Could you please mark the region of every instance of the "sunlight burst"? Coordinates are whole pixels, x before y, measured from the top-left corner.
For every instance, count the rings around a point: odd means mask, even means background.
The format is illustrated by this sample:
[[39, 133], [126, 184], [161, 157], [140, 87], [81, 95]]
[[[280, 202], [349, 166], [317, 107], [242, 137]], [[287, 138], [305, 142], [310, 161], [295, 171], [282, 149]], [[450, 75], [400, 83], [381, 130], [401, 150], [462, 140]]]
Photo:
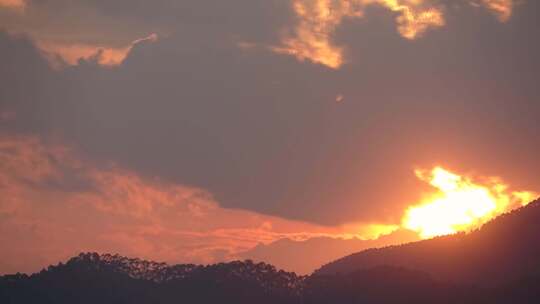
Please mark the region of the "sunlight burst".
[[532, 192], [508, 192], [508, 186], [497, 179], [493, 178], [482, 184], [473, 182], [471, 178], [458, 175], [440, 167], [436, 167], [430, 171], [416, 170], [416, 176], [423, 181], [427, 182], [439, 191], [431, 195], [420, 204], [410, 207], [406, 212], [403, 222], [403, 227], [417, 232], [422, 238], [426, 238], [455, 233], [461, 231], [467, 231], [478, 227], [498, 215], [521, 205], [525, 205], [534, 199], [537, 195]]

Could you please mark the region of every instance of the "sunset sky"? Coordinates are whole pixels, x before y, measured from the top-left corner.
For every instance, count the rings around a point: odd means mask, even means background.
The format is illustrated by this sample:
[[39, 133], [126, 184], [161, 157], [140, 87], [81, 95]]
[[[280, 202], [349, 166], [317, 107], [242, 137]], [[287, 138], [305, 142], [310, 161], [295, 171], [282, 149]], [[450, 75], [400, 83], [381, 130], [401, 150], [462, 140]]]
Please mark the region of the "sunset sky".
[[[0, 0], [0, 252], [0, 273], [33, 272], [83, 251], [109, 252], [173, 263], [211, 263], [245, 258], [264, 259], [307, 273], [319, 262], [364, 248], [366, 239], [376, 245], [396, 243], [474, 228], [496, 215], [529, 202], [540, 190], [540, 0], [181, 0]], [[466, 196], [485, 205], [464, 206], [448, 225], [435, 227], [424, 220], [436, 214], [447, 213], [453, 198]], [[319, 257], [309, 263], [289, 253], [304, 250]]]

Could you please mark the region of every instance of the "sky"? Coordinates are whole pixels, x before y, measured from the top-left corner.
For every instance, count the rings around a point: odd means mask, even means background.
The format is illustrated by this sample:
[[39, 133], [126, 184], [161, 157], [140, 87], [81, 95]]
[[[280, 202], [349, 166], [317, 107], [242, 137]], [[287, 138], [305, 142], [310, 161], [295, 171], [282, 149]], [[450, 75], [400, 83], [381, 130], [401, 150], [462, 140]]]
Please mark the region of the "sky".
[[[437, 189], [414, 173], [440, 166], [479, 182], [496, 180], [512, 191], [540, 191], [540, 119], [539, 81], [540, 61], [540, 2], [529, 0], [158, 0], [149, 2], [140, 0], [0, 0], [0, 244], [0, 273], [31, 272], [84, 251], [110, 252], [173, 263], [212, 263], [243, 258], [264, 259], [286, 269], [307, 273], [319, 264], [366, 247], [406, 241], [414, 237], [402, 230], [404, 213]], [[304, 262], [305, 255], [314, 255], [313, 260]]]

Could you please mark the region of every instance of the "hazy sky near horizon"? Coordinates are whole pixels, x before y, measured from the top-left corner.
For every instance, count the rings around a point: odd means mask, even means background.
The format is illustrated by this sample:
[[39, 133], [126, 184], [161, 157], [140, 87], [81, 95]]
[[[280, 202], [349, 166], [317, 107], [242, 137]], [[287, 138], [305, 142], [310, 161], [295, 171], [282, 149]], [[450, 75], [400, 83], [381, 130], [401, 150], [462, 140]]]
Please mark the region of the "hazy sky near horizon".
[[540, 93], [540, 3], [536, 1], [488, 0], [421, 1], [399, 0], [176, 0], [136, 1], [0, 0], [0, 197], [0, 242], [13, 245], [1, 255], [0, 272], [32, 269], [82, 250], [111, 251], [178, 262], [210, 262], [231, 259], [261, 243], [268, 243], [286, 237], [298, 240], [324, 236], [371, 236], [376, 228], [398, 226], [406, 207], [418, 201], [430, 188], [413, 174], [415, 169], [441, 165], [456, 171], [477, 176], [497, 176], [516, 189], [540, 191]]

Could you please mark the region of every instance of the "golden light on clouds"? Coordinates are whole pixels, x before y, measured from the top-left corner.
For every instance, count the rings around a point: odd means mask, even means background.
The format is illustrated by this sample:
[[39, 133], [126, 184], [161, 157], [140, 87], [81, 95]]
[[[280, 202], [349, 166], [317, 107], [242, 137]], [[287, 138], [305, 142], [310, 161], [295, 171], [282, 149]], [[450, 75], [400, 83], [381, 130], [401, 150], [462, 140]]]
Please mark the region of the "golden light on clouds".
[[437, 192], [428, 196], [423, 202], [408, 209], [403, 220], [403, 227], [418, 232], [421, 237], [426, 238], [455, 233], [461, 231], [467, 231], [477, 228], [481, 225], [499, 215], [521, 205], [525, 205], [535, 199], [538, 195], [532, 192], [523, 191], [519, 192], [510, 192], [508, 186], [496, 178], [491, 178], [482, 183], [473, 181], [470, 177], [457, 175], [439, 166], [430, 171], [416, 170], [416, 176], [438, 190]]
[[297, 27], [294, 30], [294, 35], [284, 37], [282, 46], [273, 48], [276, 52], [295, 56], [298, 60], [303, 61], [307, 59], [319, 64], [334, 68], [340, 67], [343, 63], [342, 48], [333, 45], [331, 38], [332, 34], [345, 17], [351, 17], [355, 16], [360, 17], [362, 13], [353, 7], [353, 2], [349, 1], [317, 0], [318, 1], [302, 0], [294, 0], [293, 5], [294, 11], [299, 19]]
[[408, 39], [415, 39], [430, 28], [445, 25], [442, 13], [437, 7], [424, 5], [423, 1], [373, 0], [293, 0], [293, 9], [299, 20], [293, 35], [283, 37], [282, 46], [273, 48], [276, 52], [295, 56], [299, 61], [310, 60], [315, 63], [322, 64], [332, 68], [339, 68], [344, 62], [342, 47], [335, 46], [332, 41], [332, 35], [345, 18], [363, 18], [366, 7], [370, 5], [379, 5], [399, 14], [396, 19], [398, 33]]
[[[430, 29], [445, 26], [444, 7], [436, 1], [424, 0], [293, 0], [293, 9], [298, 19], [296, 27], [288, 31], [282, 38], [281, 45], [271, 48], [274, 52], [293, 56], [300, 61], [309, 61], [335, 69], [339, 68], [345, 62], [344, 53], [344, 48], [335, 44], [332, 37], [339, 25], [347, 18], [364, 18], [367, 7], [377, 5], [396, 13], [396, 21], [397, 32], [406, 39], [412, 40], [420, 37]], [[507, 21], [512, 14], [513, 0], [483, 0], [479, 3], [471, 2], [471, 5], [482, 6], [495, 13], [501, 22]]]
[[398, 17], [396, 18], [397, 28], [401, 36], [408, 39], [414, 39], [420, 36], [431, 27], [440, 27], [444, 25], [444, 20], [441, 8], [433, 4], [426, 4], [426, 2], [422, 0], [367, 0], [363, 1], [364, 5], [377, 4], [382, 6], [394, 12], [398, 13]]

